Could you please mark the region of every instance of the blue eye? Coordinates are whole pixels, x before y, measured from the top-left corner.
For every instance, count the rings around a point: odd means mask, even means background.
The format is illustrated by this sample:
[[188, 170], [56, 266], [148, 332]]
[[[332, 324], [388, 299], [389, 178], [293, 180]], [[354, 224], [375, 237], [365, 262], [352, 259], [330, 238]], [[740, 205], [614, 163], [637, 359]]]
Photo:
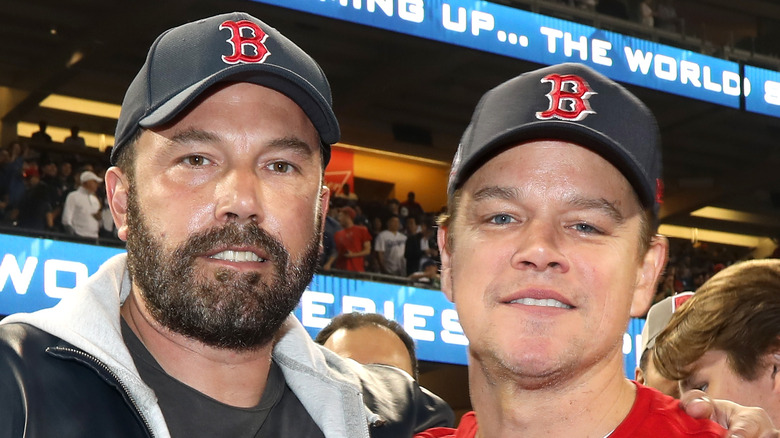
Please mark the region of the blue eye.
[[579, 232], [588, 234], [593, 233], [598, 233], [599, 231], [594, 227], [588, 224], [584, 223], [578, 223], [573, 226], [574, 229]]
[[510, 215], [504, 214], [501, 214], [491, 217], [491, 223], [502, 225], [504, 224], [508, 224], [514, 221], [514, 220]]

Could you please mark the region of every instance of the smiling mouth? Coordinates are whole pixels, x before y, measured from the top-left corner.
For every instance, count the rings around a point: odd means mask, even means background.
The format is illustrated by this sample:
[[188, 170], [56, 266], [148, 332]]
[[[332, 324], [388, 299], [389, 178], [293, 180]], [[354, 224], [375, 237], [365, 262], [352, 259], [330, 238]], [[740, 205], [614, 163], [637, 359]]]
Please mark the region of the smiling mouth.
[[264, 262], [268, 260], [263, 258], [251, 251], [239, 251], [227, 250], [215, 254], [210, 256], [209, 258], [226, 261], [233, 262]]
[[571, 309], [574, 307], [561, 302], [554, 299], [544, 299], [524, 298], [519, 299], [510, 301], [511, 304], [519, 304], [531, 306], [544, 307], [553, 307], [565, 309]]

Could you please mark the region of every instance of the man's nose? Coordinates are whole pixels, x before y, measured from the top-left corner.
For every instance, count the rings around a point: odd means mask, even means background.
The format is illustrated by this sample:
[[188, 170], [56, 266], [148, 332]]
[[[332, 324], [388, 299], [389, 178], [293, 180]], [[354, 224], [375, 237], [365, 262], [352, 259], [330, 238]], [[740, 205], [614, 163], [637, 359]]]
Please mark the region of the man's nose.
[[217, 205], [215, 214], [218, 220], [223, 221], [233, 220], [239, 222], [254, 221], [259, 223], [263, 220], [262, 203], [262, 184], [257, 174], [249, 169], [231, 169], [222, 177], [217, 186]]
[[518, 269], [527, 269], [539, 271], [555, 269], [565, 273], [569, 268], [568, 260], [561, 250], [562, 230], [558, 230], [554, 225], [546, 224], [538, 220], [531, 220], [527, 225], [518, 231], [519, 235], [516, 239], [516, 248], [511, 260], [512, 266]]

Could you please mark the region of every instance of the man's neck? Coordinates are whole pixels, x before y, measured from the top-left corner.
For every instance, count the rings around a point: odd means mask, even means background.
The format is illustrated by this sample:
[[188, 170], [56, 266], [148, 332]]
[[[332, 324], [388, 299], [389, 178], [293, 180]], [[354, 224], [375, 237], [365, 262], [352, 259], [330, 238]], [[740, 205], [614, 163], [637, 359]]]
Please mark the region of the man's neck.
[[273, 343], [252, 351], [240, 352], [212, 347], [162, 327], [148, 312], [143, 302], [134, 289], [123, 304], [121, 310], [121, 315], [146, 348], [159, 364], [169, 375], [202, 393], [225, 404], [238, 407], [252, 407], [259, 403], [266, 385], [270, 368]]
[[636, 397], [636, 386], [622, 375], [622, 362], [617, 362], [617, 367], [612, 365], [588, 374], [537, 389], [529, 389], [521, 382], [488, 378], [477, 364], [469, 365], [469, 371], [472, 402], [477, 415], [479, 430], [478, 437], [534, 438], [539, 437], [562, 436], [574, 438], [602, 438], [608, 435], [623, 421], [630, 411]]

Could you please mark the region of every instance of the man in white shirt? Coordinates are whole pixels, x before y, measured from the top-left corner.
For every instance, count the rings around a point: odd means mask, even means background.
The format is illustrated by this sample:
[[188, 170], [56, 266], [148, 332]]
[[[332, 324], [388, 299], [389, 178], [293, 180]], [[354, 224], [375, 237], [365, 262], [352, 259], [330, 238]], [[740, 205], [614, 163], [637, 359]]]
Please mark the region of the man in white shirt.
[[400, 219], [396, 216], [391, 216], [387, 222], [387, 229], [377, 235], [375, 241], [375, 248], [380, 266], [381, 272], [392, 275], [401, 276], [406, 276], [406, 261], [404, 255], [407, 236], [400, 232]]
[[99, 199], [95, 194], [99, 186], [104, 181], [94, 173], [90, 171], [85, 171], [80, 176], [80, 180], [81, 186], [67, 196], [63, 209], [62, 222], [66, 230], [71, 233], [84, 237], [97, 238], [99, 233], [101, 204]]

